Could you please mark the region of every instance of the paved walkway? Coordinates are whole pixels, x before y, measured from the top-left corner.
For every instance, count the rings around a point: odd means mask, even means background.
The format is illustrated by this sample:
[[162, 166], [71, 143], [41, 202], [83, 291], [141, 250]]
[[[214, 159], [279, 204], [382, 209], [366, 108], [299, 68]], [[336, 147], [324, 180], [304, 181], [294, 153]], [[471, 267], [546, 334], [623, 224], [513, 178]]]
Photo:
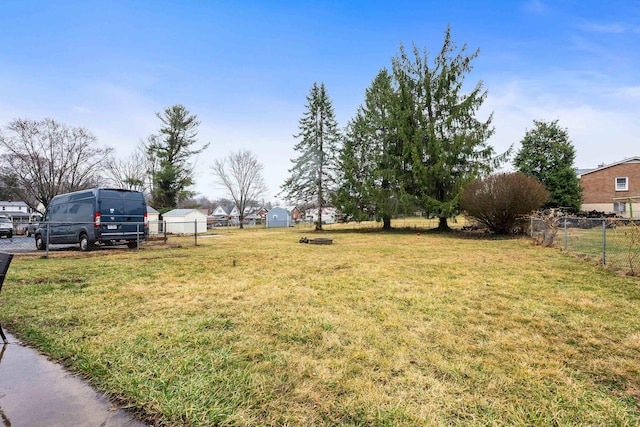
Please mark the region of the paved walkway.
[[68, 372], [60, 365], [52, 362], [32, 349], [24, 346], [12, 335], [6, 333], [9, 343], [3, 346], [0, 338], [0, 427], [138, 427], [146, 426], [126, 411], [117, 408], [102, 395], [81, 379]]

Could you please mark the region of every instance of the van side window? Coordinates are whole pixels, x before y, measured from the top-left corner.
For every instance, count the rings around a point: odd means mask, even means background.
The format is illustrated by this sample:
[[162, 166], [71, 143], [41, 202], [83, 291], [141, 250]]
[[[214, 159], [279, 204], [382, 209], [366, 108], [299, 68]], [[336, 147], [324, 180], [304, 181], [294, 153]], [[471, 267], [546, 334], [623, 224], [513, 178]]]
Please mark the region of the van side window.
[[88, 214], [89, 218], [93, 214], [92, 209], [92, 202], [89, 200], [83, 200], [85, 201], [76, 202], [72, 203], [69, 207], [69, 214], [75, 217], [80, 217], [85, 218]]
[[67, 204], [56, 204], [50, 207], [50, 215], [51, 221], [60, 221], [64, 220], [64, 215], [66, 215]]

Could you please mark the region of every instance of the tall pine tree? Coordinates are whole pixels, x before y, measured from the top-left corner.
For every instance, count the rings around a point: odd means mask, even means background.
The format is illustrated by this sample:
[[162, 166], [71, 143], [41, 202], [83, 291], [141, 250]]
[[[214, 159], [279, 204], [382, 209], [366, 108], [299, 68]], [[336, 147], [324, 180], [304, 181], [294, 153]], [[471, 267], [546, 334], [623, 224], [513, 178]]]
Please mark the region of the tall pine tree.
[[316, 230], [322, 230], [322, 209], [327, 206], [332, 191], [335, 187], [337, 163], [337, 151], [341, 137], [331, 101], [327, 93], [324, 83], [319, 86], [314, 83], [307, 98], [307, 109], [299, 122], [299, 134], [293, 136], [300, 140], [293, 148], [301, 154], [296, 159], [292, 159], [293, 167], [289, 170], [290, 176], [282, 186], [282, 192], [289, 201], [307, 204], [314, 204], [317, 209], [318, 215]]
[[392, 60], [394, 77], [399, 95], [396, 123], [398, 134], [403, 147], [403, 160], [407, 162], [411, 175], [405, 186], [407, 193], [413, 197], [417, 205], [428, 212], [437, 214], [440, 220], [438, 229], [448, 230], [447, 218], [454, 214], [458, 206], [460, 192], [465, 185], [482, 174], [489, 172], [507, 156], [496, 156], [494, 150], [486, 141], [492, 135], [491, 116], [482, 122], [476, 114], [488, 95], [480, 81], [467, 93], [464, 80], [472, 69], [472, 61], [478, 56], [478, 50], [468, 55], [465, 44], [459, 51], [451, 38], [450, 28], [447, 28], [442, 48], [430, 64], [426, 48], [422, 54], [414, 45], [412, 58], [401, 45], [399, 56]]
[[579, 211], [582, 199], [581, 186], [574, 170], [575, 150], [570, 140], [567, 129], [560, 127], [558, 120], [549, 122], [534, 120], [534, 128], [527, 131], [521, 142], [522, 146], [515, 156], [513, 163], [518, 171], [538, 179], [552, 193], [545, 207], [550, 208], [564, 208], [574, 212]]
[[149, 136], [149, 142], [147, 149], [149, 156], [154, 159], [158, 166], [153, 172], [153, 181], [152, 196], [154, 205], [161, 209], [175, 208], [179, 202], [193, 196], [194, 193], [187, 189], [194, 184], [193, 177], [193, 165], [190, 161], [191, 157], [198, 154], [207, 148], [209, 143], [196, 150], [191, 148], [197, 141], [197, 137], [199, 122], [196, 115], [192, 115], [186, 107], [178, 104], [165, 109], [163, 114], [156, 113], [162, 124], [158, 135]]
[[[468, 183], [492, 170], [505, 159], [507, 153], [497, 156], [486, 142], [493, 132], [491, 115], [484, 121], [477, 118], [477, 112], [487, 97], [480, 81], [468, 91], [464, 80], [472, 69], [471, 64], [479, 53], [466, 54], [466, 46], [457, 50], [447, 27], [443, 46], [431, 63], [425, 49], [423, 54], [415, 46], [410, 56], [401, 45], [399, 55], [392, 59], [392, 75], [383, 69], [374, 80], [365, 95], [365, 102], [349, 125], [344, 149], [341, 153], [342, 181], [338, 200], [345, 210], [367, 210], [383, 221], [383, 228], [390, 228], [391, 217], [395, 214], [419, 209], [439, 216], [439, 229], [448, 230], [447, 219], [457, 211], [460, 191]], [[350, 195], [354, 201], [349, 203]]]
[[393, 119], [396, 94], [392, 86], [392, 77], [386, 69], [382, 69], [365, 92], [365, 101], [348, 125], [343, 148], [340, 155], [341, 185], [337, 193], [336, 201], [344, 213], [356, 219], [369, 219], [374, 216], [376, 220], [382, 220], [384, 229], [391, 229], [391, 218], [401, 210], [400, 200], [403, 189], [401, 155], [393, 129]]

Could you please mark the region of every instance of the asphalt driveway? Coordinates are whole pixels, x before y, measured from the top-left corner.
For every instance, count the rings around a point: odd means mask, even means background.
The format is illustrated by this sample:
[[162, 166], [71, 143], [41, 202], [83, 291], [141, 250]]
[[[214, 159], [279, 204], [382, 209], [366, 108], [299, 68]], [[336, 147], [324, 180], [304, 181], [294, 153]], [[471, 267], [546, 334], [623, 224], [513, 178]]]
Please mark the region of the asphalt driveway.
[[0, 339], [0, 427], [94, 427], [98, 426], [111, 427], [140, 427], [147, 426], [132, 415], [111, 402], [84, 381], [32, 349], [22, 345], [19, 340], [7, 333], [9, 344], [3, 345]]

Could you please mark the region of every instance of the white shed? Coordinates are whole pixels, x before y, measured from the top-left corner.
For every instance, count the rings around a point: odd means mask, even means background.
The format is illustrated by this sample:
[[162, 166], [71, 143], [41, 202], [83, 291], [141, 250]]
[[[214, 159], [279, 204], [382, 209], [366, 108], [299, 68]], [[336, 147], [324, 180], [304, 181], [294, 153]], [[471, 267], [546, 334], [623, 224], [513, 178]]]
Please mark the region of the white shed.
[[285, 208], [281, 207], [275, 207], [267, 212], [266, 226], [267, 228], [278, 227], [289, 227], [291, 224], [291, 215], [289, 211]]
[[174, 234], [194, 234], [195, 230], [198, 233], [205, 233], [207, 230], [207, 215], [196, 209], [174, 209], [162, 215], [163, 219], [166, 224], [166, 232]]
[[149, 227], [149, 236], [157, 236], [160, 232], [161, 229], [159, 225], [160, 222], [159, 217], [159, 212], [153, 208], [147, 205], [147, 215]]

